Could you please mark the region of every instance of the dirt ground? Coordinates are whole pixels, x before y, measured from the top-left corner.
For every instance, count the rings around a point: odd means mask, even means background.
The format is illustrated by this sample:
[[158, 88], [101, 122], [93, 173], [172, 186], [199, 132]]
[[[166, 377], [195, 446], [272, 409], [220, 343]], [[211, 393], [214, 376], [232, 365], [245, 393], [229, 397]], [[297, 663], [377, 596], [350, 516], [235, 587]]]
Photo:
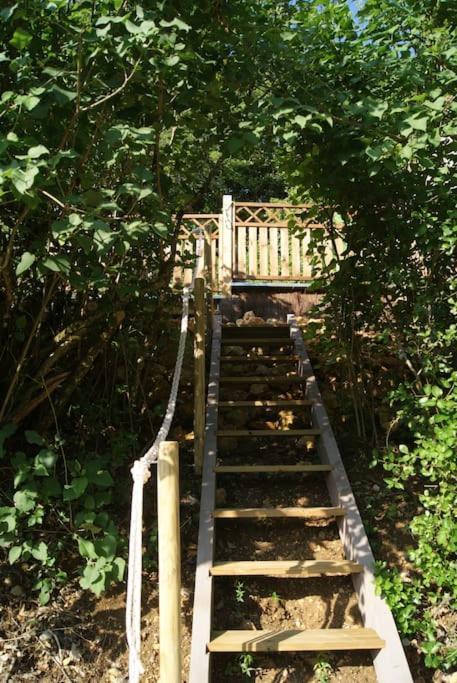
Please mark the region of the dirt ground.
[[[73, 584], [66, 586], [56, 600], [44, 607], [25, 602], [21, 595], [11, 597], [5, 577], [0, 597], [2, 608], [0, 663], [0, 683], [25, 681], [122, 683], [128, 679], [125, 631], [125, 593], [123, 587], [113, 589], [97, 600]], [[214, 624], [216, 629], [232, 628], [257, 629], [281, 627], [290, 628], [349, 628], [362, 625], [350, 577], [283, 580], [265, 577], [220, 578], [215, 579]], [[218, 520], [216, 540], [216, 559], [343, 559], [343, 555], [335, 520]], [[253, 653], [248, 655], [213, 655], [213, 682], [218, 683], [306, 683], [371, 683], [376, 681], [370, 655], [363, 653], [335, 653], [315, 656]], [[350, 431], [335, 418], [334, 427], [363, 517], [367, 522], [376, 557], [406, 567], [405, 550], [411, 542], [405, 525], [391, 521], [389, 505], [404, 505], [407, 520], [407, 502], [384, 490], [381, 474], [368, 469], [365, 455], [358, 450]], [[330, 505], [323, 474], [300, 475], [243, 475], [243, 487], [232, 474], [218, 477], [219, 506], [237, 506], [264, 507], [280, 505], [299, 506]], [[192, 444], [178, 416], [172, 437], [181, 439], [182, 616], [183, 681], [187, 681], [190, 647], [194, 576], [197, 547], [199, 483], [193, 472]], [[235, 464], [317, 462], [310, 443], [292, 439], [268, 439], [239, 442], [226, 438], [220, 449], [220, 463]], [[142, 681], [158, 682], [158, 625], [157, 558], [153, 547], [145, 557], [143, 580], [142, 654], [145, 671]], [[281, 415], [273, 410], [260, 409], [243, 415], [222, 414], [221, 424], [226, 427], [247, 423], [252, 428], [273, 428], [284, 421], [296, 428], [310, 425], [303, 410]], [[442, 680], [423, 668], [414, 644], [407, 642], [406, 649], [415, 683], [437, 682]], [[145, 490], [147, 530], [155, 529], [155, 481], [153, 476]], [[222, 389], [220, 398], [255, 397], [241, 385]], [[300, 397], [301, 389], [285, 384], [277, 388], [281, 397]], [[331, 406], [335, 405], [332, 389], [322, 377], [321, 390]], [[376, 531], [372, 530], [371, 521], [376, 518]], [[281, 363], [276, 371], [285, 372]], [[240, 374], [247, 372], [239, 366]]]

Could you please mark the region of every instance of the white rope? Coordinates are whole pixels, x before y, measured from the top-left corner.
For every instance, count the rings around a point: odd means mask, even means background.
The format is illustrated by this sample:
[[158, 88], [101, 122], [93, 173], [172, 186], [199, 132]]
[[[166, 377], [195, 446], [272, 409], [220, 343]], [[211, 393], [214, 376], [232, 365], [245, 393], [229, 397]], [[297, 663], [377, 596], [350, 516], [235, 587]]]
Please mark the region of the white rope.
[[183, 288], [182, 303], [182, 313], [180, 335], [176, 361], [167, 409], [160, 429], [152, 445], [143, 456], [134, 463], [131, 469], [133, 481], [129, 546], [126, 609], [126, 632], [129, 651], [129, 683], [137, 683], [144, 671], [140, 656], [141, 644], [141, 597], [142, 565], [142, 535], [143, 489], [150, 476], [150, 466], [157, 461], [160, 444], [167, 438], [174, 416], [187, 336], [190, 294], [194, 286], [195, 277], [203, 247], [203, 240], [201, 235], [197, 240], [196, 249], [196, 263], [192, 273], [191, 284]]

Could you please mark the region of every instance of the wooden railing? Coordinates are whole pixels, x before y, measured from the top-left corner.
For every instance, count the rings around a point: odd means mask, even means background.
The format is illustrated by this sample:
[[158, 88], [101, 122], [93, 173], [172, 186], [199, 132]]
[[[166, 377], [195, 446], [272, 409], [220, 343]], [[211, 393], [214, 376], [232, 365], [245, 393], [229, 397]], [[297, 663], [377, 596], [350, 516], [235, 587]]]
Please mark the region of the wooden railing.
[[[340, 236], [330, 235], [326, 226], [316, 221], [308, 204], [295, 205], [280, 203], [233, 202], [231, 196], [225, 195], [221, 214], [185, 214], [183, 218], [184, 225], [180, 236], [177, 254], [178, 263], [174, 272], [174, 282], [186, 284], [190, 281], [192, 260], [195, 248], [195, 236], [203, 233], [206, 244], [205, 259], [207, 272], [210, 277], [212, 291], [228, 296], [233, 282], [263, 282], [304, 283], [312, 281], [316, 276], [318, 267], [329, 263], [335, 256], [335, 250], [340, 255], [344, 247]], [[321, 249], [311, 257], [309, 253], [312, 230], [321, 229], [320, 239]]]

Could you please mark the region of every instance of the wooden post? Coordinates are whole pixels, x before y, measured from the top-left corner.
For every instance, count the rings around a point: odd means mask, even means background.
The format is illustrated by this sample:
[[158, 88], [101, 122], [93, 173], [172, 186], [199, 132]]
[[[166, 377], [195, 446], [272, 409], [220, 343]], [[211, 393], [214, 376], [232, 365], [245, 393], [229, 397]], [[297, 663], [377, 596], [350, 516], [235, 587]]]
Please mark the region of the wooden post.
[[233, 274], [232, 261], [233, 220], [233, 204], [231, 195], [224, 195], [223, 197], [221, 243], [222, 271], [221, 294], [226, 297], [231, 296], [232, 272]]
[[212, 327], [212, 321], [214, 312], [213, 299], [213, 285], [214, 287], [212, 268], [213, 267], [212, 260], [212, 232], [210, 228], [205, 228], [204, 255], [205, 274], [206, 286], [206, 335], [208, 336]]
[[200, 474], [202, 470], [205, 423], [205, 279], [202, 277], [196, 277], [194, 287], [195, 323], [194, 348], [194, 460], [196, 472]]
[[179, 492], [179, 451], [177, 442], [171, 441], [160, 443], [158, 458], [158, 544], [159, 566], [159, 617], [160, 679], [161, 683], [182, 683], [181, 642], [181, 563], [180, 551]]

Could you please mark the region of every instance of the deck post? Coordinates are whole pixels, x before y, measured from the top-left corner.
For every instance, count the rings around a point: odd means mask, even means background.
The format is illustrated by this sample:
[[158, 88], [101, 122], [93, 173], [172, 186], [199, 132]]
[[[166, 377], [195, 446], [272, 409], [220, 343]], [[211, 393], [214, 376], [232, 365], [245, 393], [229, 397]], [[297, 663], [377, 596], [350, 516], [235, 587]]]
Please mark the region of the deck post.
[[196, 277], [194, 287], [195, 323], [194, 346], [194, 458], [195, 470], [200, 475], [202, 470], [205, 424], [205, 279], [202, 277]]
[[213, 293], [214, 289], [213, 274], [212, 251], [212, 233], [210, 228], [205, 228], [204, 238], [204, 256], [205, 278], [207, 287], [206, 298], [206, 308], [207, 322], [206, 327], [208, 333], [212, 327], [212, 317], [214, 313], [213, 302]]
[[222, 270], [221, 293], [225, 298], [231, 296], [231, 288], [233, 272], [232, 261], [233, 220], [233, 204], [231, 195], [224, 195], [223, 200], [221, 229], [221, 247], [220, 256], [222, 260]]
[[158, 488], [158, 526], [159, 530], [158, 541], [159, 571], [159, 639], [160, 679], [161, 683], [180, 683], [182, 679], [181, 645], [181, 568], [179, 506], [179, 454], [178, 443], [173, 441], [160, 443], [158, 458], [158, 472], [157, 476]]

